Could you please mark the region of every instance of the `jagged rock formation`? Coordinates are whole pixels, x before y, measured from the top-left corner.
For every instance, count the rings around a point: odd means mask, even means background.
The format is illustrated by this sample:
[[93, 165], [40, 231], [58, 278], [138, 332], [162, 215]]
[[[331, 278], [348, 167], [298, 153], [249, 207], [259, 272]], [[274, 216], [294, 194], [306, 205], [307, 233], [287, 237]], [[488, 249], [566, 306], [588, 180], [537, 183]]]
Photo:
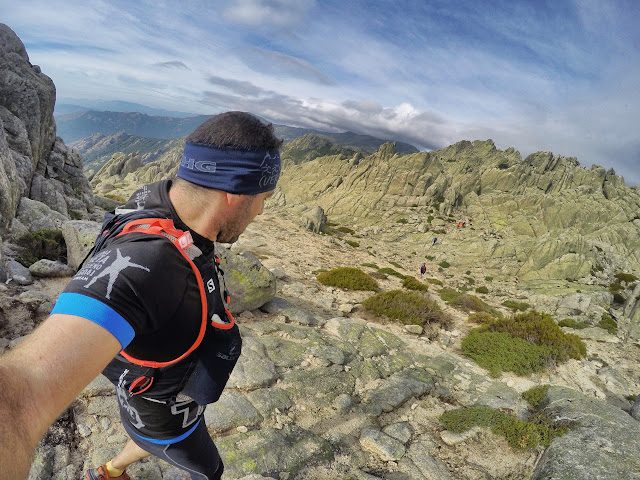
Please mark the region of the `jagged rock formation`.
[[42, 73], [39, 67], [31, 64], [24, 45], [12, 30], [4, 24], [0, 24], [0, 126], [0, 215], [0, 233], [5, 233], [16, 215], [22, 198], [28, 198], [43, 203], [52, 210], [67, 217], [86, 218], [93, 207], [93, 194], [82, 170], [82, 160], [78, 154], [69, 150], [60, 138], [56, 137], [56, 129], [53, 113], [55, 98], [55, 87], [51, 79]]
[[142, 164], [154, 161], [163, 153], [173, 148], [175, 140], [169, 140], [140, 137], [128, 134], [123, 131], [121, 131], [113, 135], [106, 136], [102, 134], [95, 134], [72, 143], [70, 146], [81, 154], [83, 161], [85, 174], [90, 178], [116, 153], [122, 153], [126, 154], [142, 152]]

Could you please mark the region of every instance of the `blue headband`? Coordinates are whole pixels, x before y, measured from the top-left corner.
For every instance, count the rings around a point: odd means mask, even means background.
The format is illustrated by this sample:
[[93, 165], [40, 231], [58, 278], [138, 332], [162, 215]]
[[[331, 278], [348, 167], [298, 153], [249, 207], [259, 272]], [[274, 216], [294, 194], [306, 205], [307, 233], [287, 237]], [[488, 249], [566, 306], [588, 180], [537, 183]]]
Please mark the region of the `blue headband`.
[[183, 154], [178, 171], [177, 176], [189, 182], [210, 188], [236, 194], [256, 194], [273, 190], [279, 177], [281, 166], [279, 151], [263, 149], [255, 150], [242, 150], [231, 147], [217, 147], [200, 143], [186, 142]]

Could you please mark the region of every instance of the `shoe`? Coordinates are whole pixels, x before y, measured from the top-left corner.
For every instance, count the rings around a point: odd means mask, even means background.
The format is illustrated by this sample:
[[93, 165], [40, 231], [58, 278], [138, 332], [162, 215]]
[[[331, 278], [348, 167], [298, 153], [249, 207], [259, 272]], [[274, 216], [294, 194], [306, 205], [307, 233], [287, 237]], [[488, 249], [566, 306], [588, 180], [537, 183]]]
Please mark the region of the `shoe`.
[[125, 470], [120, 476], [116, 477], [110, 477], [107, 472], [105, 465], [101, 465], [98, 469], [90, 469], [86, 471], [85, 476], [86, 480], [130, 480], [130, 479]]

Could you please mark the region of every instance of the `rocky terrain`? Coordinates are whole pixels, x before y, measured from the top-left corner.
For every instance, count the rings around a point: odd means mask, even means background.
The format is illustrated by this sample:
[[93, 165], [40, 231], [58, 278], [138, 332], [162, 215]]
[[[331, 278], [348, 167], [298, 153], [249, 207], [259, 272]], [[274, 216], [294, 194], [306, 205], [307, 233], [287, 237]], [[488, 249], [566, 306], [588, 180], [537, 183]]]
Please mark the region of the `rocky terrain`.
[[[237, 316], [244, 339], [244, 352], [220, 401], [207, 409], [206, 421], [226, 461], [228, 478], [351, 479], [500, 479], [640, 478], [640, 448], [633, 440], [640, 431], [640, 423], [628, 414], [633, 404], [626, 397], [639, 391], [638, 345], [596, 328], [575, 331], [586, 341], [588, 356], [582, 361], [573, 360], [545, 373], [523, 377], [505, 373], [496, 380], [460, 353], [460, 340], [473, 325], [466, 321], [467, 314], [440, 303], [455, 321], [450, 330], [438, 330], [436, 338], [407, 331], [403, 326], [369, 315], [361, 303], [370, 293], [344, 291], [319, 284], [314, 271], [373, 262], [385, 268], [385, 245], [375, 244], [376, 258], [365, 249], [355, 249], [336, 237], [315, 234], [300, 225], [297, 218], [279, 210], [259, 217], [231, 250], [255, 255], [277, 278], [277, 296], [260, 308], [242, 311]], [[127, 441], [118, 419], [113, 387], [99, 377], [82, 394], [44, 440], [34, 463], [30, 479], [78, 479], [83, 468], [103, 463]], [[477, 428], [464, 434], [453, 434], [444, 429], [438, 419], [443, 412], [464, 406], [485, 405], [526, 418], [528, 408], [520, 393], [542, 383], [555, 386], [548, 393], [552, 415], [581, 421], [580, 426], [545, 449], [515, 450], [501, 437]], [[3, 316], [16, 329], [4, 329], [4, 343], [10, 348], [48, 313], [65, 280], [36, 277], [33, 285], [20, 287], [11, 282], [2, 287]], [[130, 469], [136, 479], [176, 479], [189, 477], [152, 458]], [[401, 287], [399, 278], [390, 276], [379, 284], [384, 291]], [[501, 282], [495, 289], [510, 294], [510, 284]], [[449, 280], [439, 272], [432, 273], [447, 285]], [[437, 286], [430, 296], [438, 302]]]
[[[267, 210], [228, 251], [221, 245], [237, 318], [244, 338], [244, 352], [220, 401], [207, 408], [206, 421], [227, 466], [225, 478], [310, 480], [321, 479], [636, 479], [640, 478], [640, 401], [633, 402], [640, 390], [640, 286], [620, 275], [639, 276], [639, 192], [609, 170], [581, 168], [576, 160], [541, 152], [522, 159], [515, 150], [498, 151], [491, 141], [461, 142], [439, 151], [399, 156], [390, 142], [370, 156], [333, 146], [321, 139], [308, 137], [283, 148], [285, 171]], [[147, 163], [137, 153], [115, 153], [89, 183], [82, 174], [82, 160], [57, 137], [52, 113], [56, 95], [52, 81], [30, 62], [23, 44], [8, 27], [0, 24], [0, 353], [15, 346], [45, 318], [94, 239], [103, 213], [141, 184], [174, 174], [180, 149], [179, 145]], [[467, 315], [442, 301], [437, 292], [446, 286], [467, 291], [485, 287], [475, 293], [506, 316], [512, 314], [503, 301], [524, 301], [558, 320], [568, 318], [585, 322], [587, 329], [564, 329], [583, 338], [588, 355], [524, 377], [505, 372], [496, 379], [462, 354], [461, 341], [474, 325]], [[39, 446], [29, 479], [78, 479], [86, 467], [103, 464], [127, 441], [119, 422], [113, 388], [98, 376], [54, 424]], [[316, 277], [319, 270], [347, 266], [378, 274], [376, 266], [415, 276], [424, 261], [428, 277], [440, 281], [425, 293], [451, 317], [451, 326], [426, 330], [406, 327], [369, 313], [362, 304], [373, 293], [353, 292], [322, 285]], [[522, 393], [538, 385], [549, 385], [543, 412], [553, 421], [570, 421], [575, 427], [545, 448], [516, 449], [485, 427], [454, 434], [443, 427], [441, 414], [468, 406], [487, 406], [525, 420], [531, 413]], [[67, 251], [65, 262], [42, 259], [27, 268], [19, 263], [21, 235], [44, 229], [62, 232]], [[185, 474], [156, 459], [146, 459], [129, 471], [134, 479], [184, 479]], [[390, 274], [378, 280], [382, 292], [402, 288], [400, 278]], [[596, 325], [603, 312], [615, 319], [618, 329], [614, 335]]]

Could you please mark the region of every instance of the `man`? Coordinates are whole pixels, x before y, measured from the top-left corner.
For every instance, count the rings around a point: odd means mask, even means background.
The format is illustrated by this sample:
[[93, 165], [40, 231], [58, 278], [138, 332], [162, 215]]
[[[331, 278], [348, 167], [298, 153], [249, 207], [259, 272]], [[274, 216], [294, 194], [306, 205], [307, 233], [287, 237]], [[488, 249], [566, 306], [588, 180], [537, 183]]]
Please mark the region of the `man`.
[[85, 475], [88, 480], [130, 479], [125, 470], [131, 463], [152, 454], [189, 472], [192, 479], [221, 479], [223, 464], [203, 422], [204, 407], [218, 398], [240, 353], [241, 343], [238, 329], [224, 305], [216, 263], [209, 260], [214, 256], [214, 242], [234, 243], [254, 218], [262, 213], [266, 198], [271, 195], [280, 173], [279, 140], [274, 136], [273, 127], [244, 112], [226, 112], [204, 122], [188, 138], [176, 178], [145, 186], [133, 194], [126, 206], [126, 213], [104, 227], [110, 233], [96, 241], [96, 250], [68, 284], [48, 319], [19, 346], [0, 359], [0, 479], [27, 478], [31, 453], [50, 424], [101, 370], [115, 385], [122, 423], [131, 439], [117, 456], [98, 468], [88, 470]]

